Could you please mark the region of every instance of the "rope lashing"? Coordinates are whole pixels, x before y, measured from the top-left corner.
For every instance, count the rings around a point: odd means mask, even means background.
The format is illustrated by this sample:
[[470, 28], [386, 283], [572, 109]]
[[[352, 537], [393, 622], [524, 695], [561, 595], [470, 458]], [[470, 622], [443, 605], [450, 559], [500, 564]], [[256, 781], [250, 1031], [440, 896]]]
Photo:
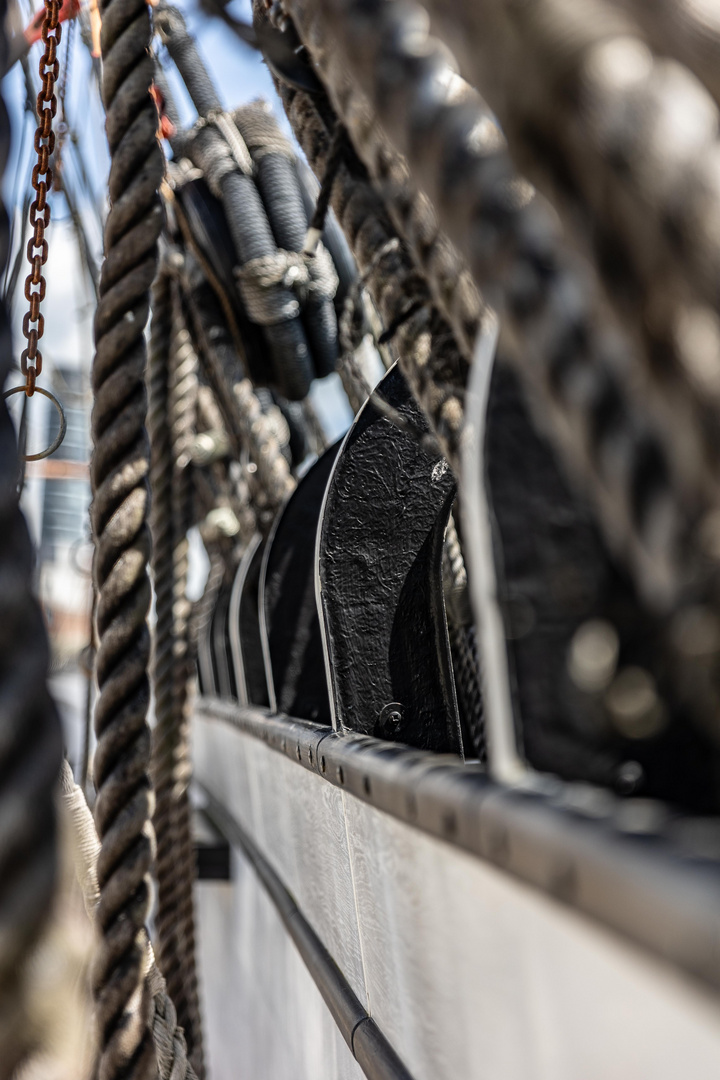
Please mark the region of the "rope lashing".
[[100, 940], [92, 978], [100, 1045], [99, 1080], [144, 1080], [157, 1074], [151, 1028], [152, 1000], [145, 983], [147, 944], [146, 922], [150, 911], [154, 840], [151, 822], [154, 800], [149, 775], [150, 753], [147, 613], [150, 605], [148, 502], [149, 452], [145, 427], [146, 401], [144, 378], [146, 362], [145, 327], [163, 217], [158, 191], [164, 172], [164, 158], [156, 137], [158, 113], [150, 92], [153, 75], [150, 14], [143, 0], [106, 0], [102, 8], [102, 91], [111, 161], [109, 181], [110, 209], [105, 228], [105, 252], [95, 324], [96, 349], [92, 374], [93, 393], [91, 482], [93, 497], [91, 513], [95, 543], [94, 576], [97, 598], [97, 676], [95, 781], [97, 788], [95, 816], [101, 847], [98, 863], [100, 894], [97, 917]]
[[[261, 325], [273, 325], [280, 311], [285, 319], [300, 316], [301, 307], [312, 294], [329, 299], [333, 298], [338, 286], [338, 280], [330, 256], [324, 248], [319, 248], [312, 254], [281, 250], [271, 255], [258, 257], [236, 268], [236, 277], [244, 304], [251, 320]], [[284, 300], [279, 300], [276, 289], [279, 284], [290, 294]]]
[[[47, 688], [49, 649], [42, 613], [32, 591], [33, 558], [26, 522], [19, 508], [16, 487], [18, 468], [16, 434], [4, 399], [0, 400], [0, 774], [2, 781], [0, 788], [0, 1080], [9, 1080], [25, 1054], [31, 1034], [25, 1019], [24, 976], [28, 959], [48, 920], [55, 887], [57, 854], [55, 787], [62, 760], [60, 720]], [[4, 385], [10, 370], [12, 353], [8, 310], [0, 303], [0, 383]], [[0, 175], [8, 158], [10, 132], [5, 103], [0, 97]], [[4, 271], [8, 258], [5, 205], [0, 206], [3, 227], [0, 231], [0, 268]], [[7, 49], [5, 19], [0, 19], [0, 53]]]

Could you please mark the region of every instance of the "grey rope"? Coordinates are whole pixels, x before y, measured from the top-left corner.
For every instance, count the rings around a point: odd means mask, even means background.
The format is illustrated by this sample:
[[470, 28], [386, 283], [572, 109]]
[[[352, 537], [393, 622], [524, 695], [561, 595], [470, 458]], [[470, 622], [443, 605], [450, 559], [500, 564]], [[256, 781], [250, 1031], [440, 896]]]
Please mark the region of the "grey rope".
[[[50, 913], [56, 878], [56, 820], [54, 790], [63, 757], [59, 718], [47, 687], [49, 649], [43, 619], [32, 589], [33, 565], [30, 536], [18, 503], [16, 484], [18, 475], [17, 448], [14, 427], [4, 399], [0, 403], [0, 1033], [0, 1080], [9, 1080], [26, 1053], [31, 1036], [25, 1017], [24, 975], [26, 962], [41, 934]], [[12, 353], [8, 313], [4, 303], [0, 308], [0, 383], [5, 384], [11, 368]], [[4, 102], [0, 97], [0, 174], [7, 158], [10, 130]], [[5, 206], [0, 204], [0, 270], [6, 267], [8, 233]], [[4, 3], [0, 12], [0, 43], [4, 54], [6, 47]]]
[[144, 1080], [157, 1074], [150, 1026], [152, 1002], [145, 983], [146, 922], [150, 909], [154, 841], [152, 829], [153, 795], [149, 777], [150, 733], [147, 722], [149, 637], [146, 619], [149, 606], [148, 451], [145, 423], [146, 401], [144, 381], [146, 354], [144, 335], [163, 213], [157, 192], [163, 176], [164, 159], [156, 138], [157, 110], [148, 92], [154, 74], [149, 49], [151, 31], [148, 7], [140, 0], [108, 0], [102, 4], [102, 90], [111, 160], [109, 191], [111, 207], [105, 228], [105, 251], [95, 323], [93, 445], [91, 472], [98, 629], [95, 780], [98, 791], [94, 814], [102, 846], [97, 864], [100, 896], [97, 914], [100, 941], [92, 978], [100, 1045], [99, 1080]]
[[[165, 982], [157, 966], [149, 939], [145, 936], [142, 966], [148, 994], [152, 1001], [151, 1026], [157, 1061], [157, 1074], [160, 1080], [196, 1080], [194, 1071], [188, 1059], [183, 1032], [178, 1026], [174, 1005], [167, 993]], [[61, 774], [61, 789], [63, 802], [68, 812], [73, 832], [73, 853], [77, 881], [80, 886], [88, 916], [95, 922], [100, 899], [100, 892], [97, 875], [97, 863], [100, 851], [100, 845], [92, 816], [82, 790], [75, 782], [69, 765], [65, 761]]]

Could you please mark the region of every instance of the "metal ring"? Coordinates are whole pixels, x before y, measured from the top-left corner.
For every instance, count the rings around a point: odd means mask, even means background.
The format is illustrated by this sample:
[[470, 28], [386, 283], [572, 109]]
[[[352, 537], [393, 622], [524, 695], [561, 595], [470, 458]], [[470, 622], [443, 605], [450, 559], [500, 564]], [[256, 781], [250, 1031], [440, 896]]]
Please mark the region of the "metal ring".
[[[43, 396], [51, 401], [57, 410], [60, 418], [60, 428], [56, 437], [49, 447], [39, 453], [28, 455], [23, 455], [23, 460], [28, 461], [40, 460], [48, 457], [56, 451], [62, 443], [66, 435], [67, 423], [65, 412], [61, 402], [49, 391], [37, 385], [34, 392]], [[25, 392], [26, 386], [22, 385], [3, 392], [4, 400], [15, 393]]]

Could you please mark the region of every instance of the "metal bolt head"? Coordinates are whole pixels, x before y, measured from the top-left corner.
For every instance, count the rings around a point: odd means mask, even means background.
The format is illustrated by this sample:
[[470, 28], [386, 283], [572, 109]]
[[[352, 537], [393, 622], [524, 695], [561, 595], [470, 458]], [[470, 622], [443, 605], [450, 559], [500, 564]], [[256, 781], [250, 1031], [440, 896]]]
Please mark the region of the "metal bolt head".
[[386, 730], [395, 730], [399, 729], [403, 719], [404, 713], [404, 708], [402, 704], [397, 702], [392, 702], [385, 705], [381, 711], [379, 719], [381, 726]]

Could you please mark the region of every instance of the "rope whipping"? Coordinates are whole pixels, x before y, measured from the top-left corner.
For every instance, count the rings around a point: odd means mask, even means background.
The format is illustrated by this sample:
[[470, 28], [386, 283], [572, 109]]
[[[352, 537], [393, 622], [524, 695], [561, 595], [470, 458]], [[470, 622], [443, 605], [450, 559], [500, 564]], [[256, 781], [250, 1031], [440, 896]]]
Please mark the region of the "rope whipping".
[[[157, 841], [156, 871], [158, 886], [158, 907], [155, 920], [159, 963], [184, 1032], [195, 1073], [202, 1075], [202, 1041], [195, 965], [193, 896], [194, 860], [188, 800], [189, 766], [187, 700], [187, 644], [180, 620], [189, 613], [177, 611], [184, 598], [187, 567], [185, 505], [188, 495], [183, 468], [178, 467], [179, 454], [187, 454], [189, 433], [185, 415], [189, 411], [191, 425], [193, 405], [177, 397], [195, 397], [195, 388], [186, 370], [177, 378], [179, 370], [188, 366], [187, 334], [179, 324], [178, 302], [173, 303], [171, 278], [162, 271], [153, 289], [153, 313], [148, 378], [149, 403], [148, 422], [151, 444], [153, 575], [156, 603], [153, 669], [156, 723], [153, 734], [153, 778], [157, 804], [153, 820]], [[195, 356], [190, 348], [190, 367]]]
[[110, 209], [105, 228], [105, 250], [95, 322], [95, 353], [92, 375], [93, 392], [91, 482], [93, 498], [91, 513], [95, 545], [94, 571], [98, 638], [95, 779], [97, 790], [95, 817], [101, 845], [97, 868], [100, 893], [97, 916], [100, 939], [93, 977], [100, 1052], [99, 1080], [143, 1080], [157, 1075], [151, 1028], [152, 1001], [145, 982], [146, 923], [150, 910], [154, 840], [152, 827], [153, 795], [149, 775], [150, 753], [148, 661], [150, 648], [147, 615], [150, 604], [148, 502], [149, 453], [145, 423], [146, 410], [144, 334], [164, 212], [157, 193], [164, 174], [164, 158], [156, 136], [158, 113], [150, 92], [154, 69], [149, 51], [151, 28], [149, 10], [142, 0], [109, 0], [101, 5], [102, 92], [111, 160], [109, 183]]
[[[41, 611], [32, 591], [33, 556], [29, 532], [17, 498], [18, 459], [15, 431], [4, 397], [0, 401], [0, 1080], [8, 1080], [27, 1053], [32, 1037], [25, 1022], [24, 976], [26, 963], [45, 926], [51, 909], [56, 879], [56, 837], [55, 787], [62, 760], [62, 743], [59, 718], [47, 686], [49, 647]], [[0, 305], [0, 380], [4, 386], [12, 365], [9, 313], [4, 303]], [[10, 128], [4, 101], [0, 98], [0, 172], [4, 167], [9, 150]], [[0, 265], [4, 270], [8, 259], [8, 226], [5, 206], [0, 204]], [[0, 51], [6, 55], [5, 3], [0, 4]]]

